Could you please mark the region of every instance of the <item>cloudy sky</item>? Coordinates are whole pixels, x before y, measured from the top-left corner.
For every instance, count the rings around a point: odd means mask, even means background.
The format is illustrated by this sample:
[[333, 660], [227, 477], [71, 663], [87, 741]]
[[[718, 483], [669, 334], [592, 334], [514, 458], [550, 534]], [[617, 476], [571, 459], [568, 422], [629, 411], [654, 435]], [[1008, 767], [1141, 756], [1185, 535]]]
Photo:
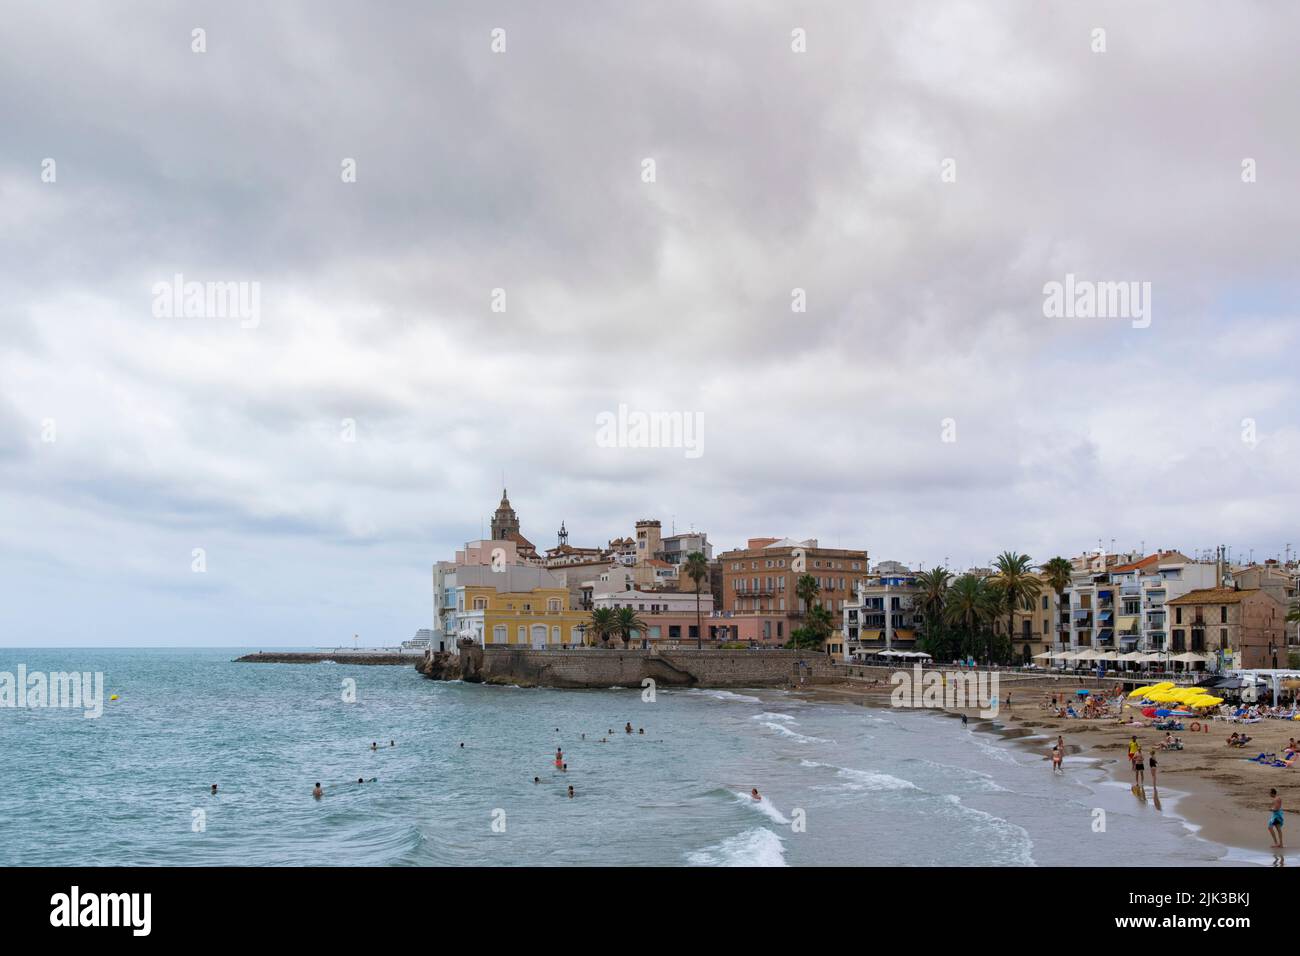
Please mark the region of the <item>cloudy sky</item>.
[[[718, 551], [759, 535], [806, 537], [896, 560], [969, 566], [1011, 547], [1040, 559], [1110, 544], [1275, 555], [1300, 542], [1297, 524], [1300, 180], [1300, 8], [1284, 3], [659, 3], [49, 3], [7, 6], [0, 64], [0, 644], [271, 644], [396, 643], [431, 622], [430, 565], [479, 532], [506, 481], [528, 537], [545, 548], [564, 519], [576, 544], [601, 544], [646, 516], [707, 530]], [[1150, 319], [1044, 316], [1044, 285], [1064, 278], [1151, 284]], [[702, 455], [679, 448], [601, 447], [595, 422], [620, 407], [700, 416]], [[175, 278], [258, 289], [257, 317], [157, 315], [156, 289]]]

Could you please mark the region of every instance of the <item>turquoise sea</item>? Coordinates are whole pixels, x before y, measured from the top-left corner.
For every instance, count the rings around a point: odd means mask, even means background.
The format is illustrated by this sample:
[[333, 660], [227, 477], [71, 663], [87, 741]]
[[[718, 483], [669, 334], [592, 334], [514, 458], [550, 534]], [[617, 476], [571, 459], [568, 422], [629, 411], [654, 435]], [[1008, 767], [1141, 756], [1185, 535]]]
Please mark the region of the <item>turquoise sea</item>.
[[[238, 664], [242, 650], [0, 649], [0, 671], [102, 671], [107, 694], [120, 695], [94, 720], [75, 710], [0, 708], [0, 865], [1082, 865], [1158, 859], [1171, 864], [1242, 864], [1269, 860], [1204, 842], [1176, 814], [1178, 794], [1166, 794], [1163, 813], [1142, 805], [1088, 762], [1071, 759], [1065, 777], [1053, 776], [1040, 757], [940, 715], [811, 702], [780, 691], [660, 690], [652, 703], [633, 690], [564, 691], [431, 682], [407, 666]], [[569, 770], [553, 769], [555, 747], [563, 747]], [[345, 679], [355, 680], [356, 702], [344, 702]], [[1105, 832], [1094, 829], [1097, 809], [1105, 810]], [[324, 800], [310, 796], [316, 781], [325, 785]], [[624, 734], [626, 722], [646, 733]]]

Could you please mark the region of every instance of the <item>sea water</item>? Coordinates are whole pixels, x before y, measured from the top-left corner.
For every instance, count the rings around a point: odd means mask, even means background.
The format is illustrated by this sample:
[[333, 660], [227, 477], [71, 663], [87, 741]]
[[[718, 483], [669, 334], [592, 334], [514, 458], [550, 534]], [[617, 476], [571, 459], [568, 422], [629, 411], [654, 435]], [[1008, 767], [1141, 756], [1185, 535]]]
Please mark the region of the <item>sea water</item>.
[[[86, 720], [80, 710], [0, 708], [0, 865], [869, 865], [874, 866], [1238, 864], [1258, 861], [1200, 839], [1170, 808], [1141, 804], [1088, 761], [1069, 758], [1064, 775], [1054, 775], [1041, 752], [1025, 750], [936, 713], [814, 702], [783, 690], [659, 690], [650, 701], [640, 689], [554, 690], [429, 681], [411, 667], [234, 663], [238, 649], [0, 650], [0, 670], [103, 672], [106, 698], [102, 717]], [[562, 747], [568, 771], [554, 769], [555, 748]], [[319, 780], [325, 798], [310, 795]]]

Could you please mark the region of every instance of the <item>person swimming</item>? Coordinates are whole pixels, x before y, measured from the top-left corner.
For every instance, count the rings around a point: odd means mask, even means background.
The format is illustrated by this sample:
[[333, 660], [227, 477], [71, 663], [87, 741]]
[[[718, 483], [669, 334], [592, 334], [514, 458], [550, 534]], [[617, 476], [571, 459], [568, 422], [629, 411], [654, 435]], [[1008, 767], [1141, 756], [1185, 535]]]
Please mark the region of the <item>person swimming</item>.
[[628, 734], [633, 733], [632, 726], [629, 721], [625, 726], [625, 732]]
[[761, 801], [761, 797], [757, 788], [752, 788], [751, 793], [751, 798], [756, 801]]
[[359, 785], [364, 783], [365, 782], [363, 778], [358, 778], [357, 782]]
[[218, 784], [212, 783], [210, 791], [211, 795], [216, 795], [218, 791]]
[[571, 784], [568, 788], [568, 796], [571, 800], [575, 795], [574, 788]]
[[377, 751], [377, 742], [372, 742], [372, 743], [371, 747], [372, 751]]
[[640, 736], [641, 735], [644, 735], [645, 731], [644, 732], [644, 728], [639, 728], [638, 732]]
[[538, 784], [540, 783], [540, 778], [536, 776], [535, 775], [533, 783]]
[[395, 741], [390, 739], [390, 748], [395, 747]]
[[319, 800], [323, 795], [323, 791], [320, 782], [316, 782], [314, 788], [312, 792], [312, 796]]

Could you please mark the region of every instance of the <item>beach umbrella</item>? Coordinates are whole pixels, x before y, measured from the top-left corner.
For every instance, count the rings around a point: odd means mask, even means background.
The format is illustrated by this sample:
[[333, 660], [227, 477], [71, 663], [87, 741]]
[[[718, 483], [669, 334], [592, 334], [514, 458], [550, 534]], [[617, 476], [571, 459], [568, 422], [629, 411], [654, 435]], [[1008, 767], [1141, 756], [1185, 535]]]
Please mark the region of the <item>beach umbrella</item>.
[[1076, 690], [1076, 695], [1086, 697], [1091, 693], [1087, 690], [1083, 689]]
[[1154, 689], [1148, 686], [1149, 687], [1141, 687], [1134, 690], [1127, 695], [1130, 698], [1142, 697]]
[[[1166, 690], [1173, 689], [1177, 686], [1171, 682], [1160, 682], [1150, 686], [1152, 690]], [[1158, 659], [1160, 655], [1156, 655]]]
[[[1164, 717], [1168, 716], [1172, 712], [1166, 708], [1161, 708], [1154, 711], [1154, 716], [1160, 717]], [[1144, 716], [1146, 713], [1144, 710]]]
[[1142, 715], [1149, 718], [1157, 716], [1161, 712], [1153, 707], [1148, 707], [1141, 711]]

